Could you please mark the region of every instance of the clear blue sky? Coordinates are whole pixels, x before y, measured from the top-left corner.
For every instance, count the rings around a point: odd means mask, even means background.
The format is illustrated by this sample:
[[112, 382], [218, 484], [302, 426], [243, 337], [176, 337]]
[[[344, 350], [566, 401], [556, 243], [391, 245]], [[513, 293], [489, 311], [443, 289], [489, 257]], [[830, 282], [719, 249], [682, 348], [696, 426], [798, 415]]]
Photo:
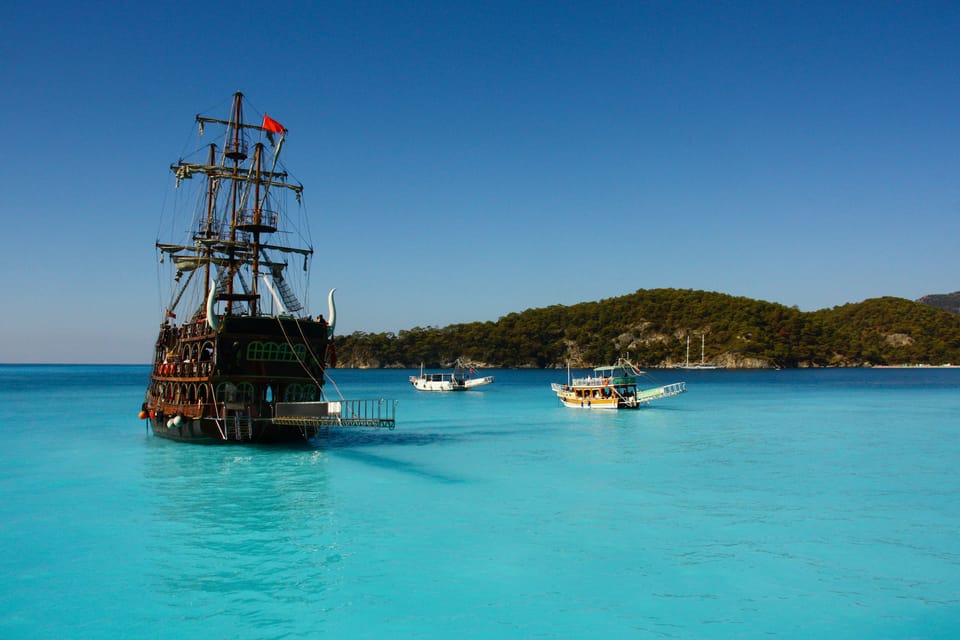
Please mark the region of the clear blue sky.
[[169, 185], [169, 164], [182, 154], [196, 114], [225, 103], [236, 90], [289, 128], [286, 165], [302, 183], [318, 255], [312, 280], [314, 313], [324, 311], [326, 289], [338, 287], [339, 333], [388, 331], [496, 319], [512, 311], [614, 297], [643, 288], [693, 288], [761, 299], [812, 310], [887, 295], [909, 298], [960, 290], [960, 5], [954, 2], [510, 2], [287, 2], [12, 3], [0, 19], [0, 117], [5, 126], [0, 174], [3, 241], [0, 261], [7, 290], [0, 320], [0, 362], [148, 362], [161, 314], [153, 243]]

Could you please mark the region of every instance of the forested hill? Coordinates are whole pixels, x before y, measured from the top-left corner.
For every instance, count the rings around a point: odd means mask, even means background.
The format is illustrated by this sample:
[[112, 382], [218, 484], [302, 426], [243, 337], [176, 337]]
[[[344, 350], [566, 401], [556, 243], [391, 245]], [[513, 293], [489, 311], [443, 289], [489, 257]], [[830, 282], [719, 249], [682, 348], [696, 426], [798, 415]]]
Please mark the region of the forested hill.
[[956, 313], [960, 313], [960, 292], [945, 294], [933, 294], [925, 296], [917, 300], [918, 302]]
[[458, 357], [482, 367], [543, 368], [587, 367], [613, 363], [619, 355], [628, 353], [635, 362], [646, 367], [671, 366], [684, 362], [687, 340], [690, 335], [690, 361], [700, 361], [701, 334], [705, 335], [707, 362], [736, 368], [862, 366], [906, 364], [960, 364], [960, 315], [907, 299], [884, 297], [812, 312], [758, 300], [696, 290], [657, 289], [641, 290], [625, 296], [566, 306], [558, 305], [509, 314], [494, 322], [479, 322], [375, 334], [359, 332], [337, 338], [338, 367], [449, 367]]

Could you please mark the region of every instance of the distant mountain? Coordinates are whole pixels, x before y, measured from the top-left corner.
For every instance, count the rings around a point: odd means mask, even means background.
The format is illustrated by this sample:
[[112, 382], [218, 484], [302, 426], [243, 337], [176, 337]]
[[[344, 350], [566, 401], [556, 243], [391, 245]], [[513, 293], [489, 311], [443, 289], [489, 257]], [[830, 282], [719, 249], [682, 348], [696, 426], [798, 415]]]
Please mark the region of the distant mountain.
[[359, 332], [336, 338], [339, 366], [354, 368], [417, 367], [448, 367], [459, 358], [482, 367], [541, 368], [587, 367], [613, 363], [619, 355], [627, 353], [643, 367], [670, 367], [684, 362], [688, 335], [698, 342], [703, 334], [707, 361], [730, 368], [852, 367], [882, 365], [960, 363], [960, 314], [901, 298], [883, 297], [812, 312], [769, 302], [705, 291], [668, 289], [653, 289], [593, 302], [585, 302], [569, 306], [557, 305], [507, 314], [494, 322], [479, 322], [375, 334]]
[[960, 313], [960, 291], [947, 294], [933, 294], [921, 297], [917, 302], [955, 313]]

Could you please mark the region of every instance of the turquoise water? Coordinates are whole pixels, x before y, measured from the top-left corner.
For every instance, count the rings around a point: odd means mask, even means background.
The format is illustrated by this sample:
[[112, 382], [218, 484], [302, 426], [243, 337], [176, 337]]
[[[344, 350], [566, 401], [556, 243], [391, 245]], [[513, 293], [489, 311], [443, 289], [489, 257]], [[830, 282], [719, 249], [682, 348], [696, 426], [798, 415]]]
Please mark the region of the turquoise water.
[[333, 371], [344, 396], [399, 398], [397, 430], [337, 432], [311, 445], [279, 448], [197, 446], [153, 438], [136, 418], [148, 374], [147, 367], [0, 366], [0, 544], [0, 638], [956, 638], [960, 634], [960, 370], [693, 371], [655, 373], [662, 383], [686, 378], [689, 393], [636, 412], [592, 413], [560, 408], [548, 387], [567, 375], [556, 371], [494, 371], [496, 384], [463, 394], [419, 394], [406, 381], [412, 371]]

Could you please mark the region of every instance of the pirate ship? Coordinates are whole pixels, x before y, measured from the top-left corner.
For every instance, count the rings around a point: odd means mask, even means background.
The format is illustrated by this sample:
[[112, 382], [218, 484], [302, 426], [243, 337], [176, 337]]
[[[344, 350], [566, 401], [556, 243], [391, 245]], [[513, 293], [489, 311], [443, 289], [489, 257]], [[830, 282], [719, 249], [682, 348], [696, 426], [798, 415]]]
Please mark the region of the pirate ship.
[[[242, 93], [235, 93], [227, 120], [196, 115], [200, 136], [216, 131], [196, 155], [171, 165], [177, 188], [171, 226], [182, 223], [185, 231], [178, 241], [156, 243], [162, 272], [168, 271], [169, 290], [154, 354], [150, 383], [140, 413], [157, 436], [183, 441], [216, 443], [239, 442], [283, 442], [307, 440], [332, 427], [395, 427], [395, 401], [382, 399], [350, 400], [328, 398], [324, 392], [326, 369], [335, 365], [334, 336], [336, 313], [333, 288], [328, 295], [327, 317], [311, 317], [306, 308], [312, 254], [301, 204], [302, 185], [291, 177], [280, 160], [288, 130], [266, 114], [250, 123], [244, 121], [244, 110], [251, 111]], [[179, 196], [188, 185], [196, 188], [193, 195]]]

